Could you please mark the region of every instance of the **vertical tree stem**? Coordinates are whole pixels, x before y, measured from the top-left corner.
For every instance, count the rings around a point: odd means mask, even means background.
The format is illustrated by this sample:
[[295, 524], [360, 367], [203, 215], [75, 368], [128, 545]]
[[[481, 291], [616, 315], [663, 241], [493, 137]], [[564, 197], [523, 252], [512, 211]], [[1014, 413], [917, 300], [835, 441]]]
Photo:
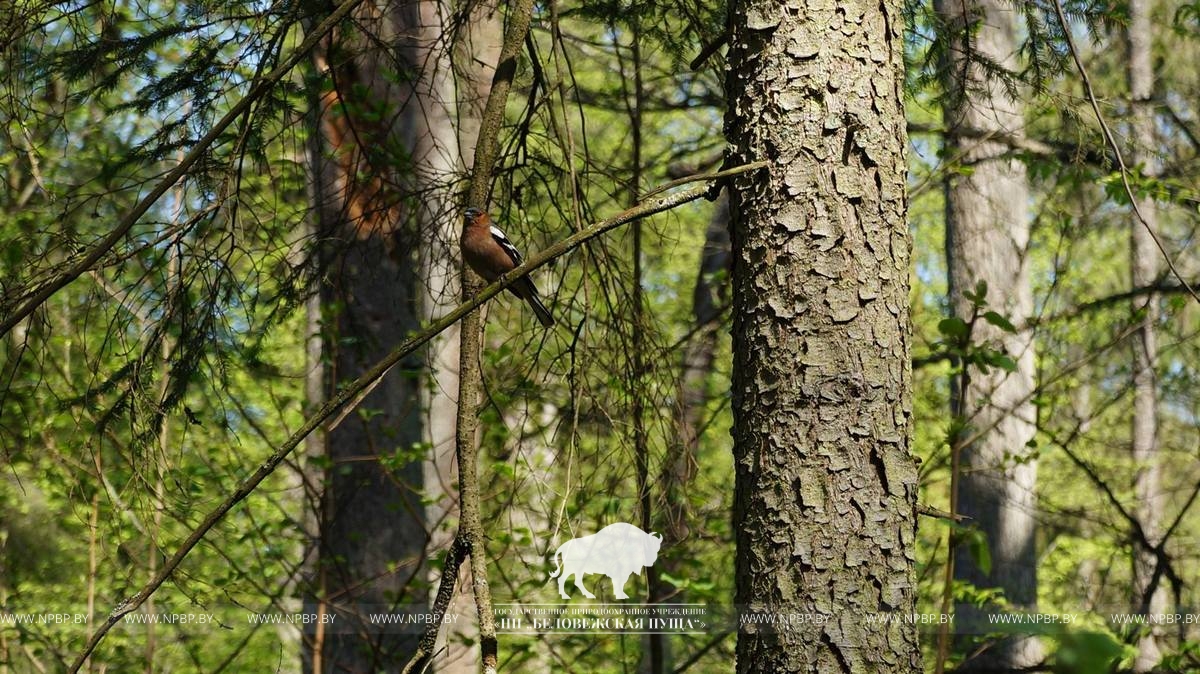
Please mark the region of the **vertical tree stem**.
[[[481, 523], [479, 486], [477, 473], [478, 453], [477, 442], [478, 412], [482, 380], [480, 365], [482, 338], [481, 310], [477, 309], [464, 316], [461, 326], [459, 397], [456, 432], [456, 454], [459, 464], [459, 481], [461, 516], [458, 538], [471, 558], [471, 577], [479, 618], [482, 663], [484, 673], [497, 671], [498, 649], [487, 574], [485, 539]], [[479, 135], [476, 143], [468, 203], [487, 209], [493, 169], [499, 154], [499, 133], [503, 124], [506, 101], [532, 17], [533, 0], [520, 0], [511, 7], [504, 39], [488, 99], [481, 117]], [[481, 289], [481, 280], [464, 263], [462, 274], [463, 301], [468, 301]]]

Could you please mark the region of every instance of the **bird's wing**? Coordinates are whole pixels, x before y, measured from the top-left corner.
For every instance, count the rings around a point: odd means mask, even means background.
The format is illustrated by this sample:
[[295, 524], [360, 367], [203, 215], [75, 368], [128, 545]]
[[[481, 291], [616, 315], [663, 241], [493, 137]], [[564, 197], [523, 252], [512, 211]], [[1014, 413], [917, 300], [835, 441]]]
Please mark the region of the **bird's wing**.
[[516, 247], [512, 244], [501, 230], [495, 226], [491, 226], [490, 231], [493, 238], [507, 254], [513, 262], [514, 266], [518, 266], [522, 264], [522, 256]]

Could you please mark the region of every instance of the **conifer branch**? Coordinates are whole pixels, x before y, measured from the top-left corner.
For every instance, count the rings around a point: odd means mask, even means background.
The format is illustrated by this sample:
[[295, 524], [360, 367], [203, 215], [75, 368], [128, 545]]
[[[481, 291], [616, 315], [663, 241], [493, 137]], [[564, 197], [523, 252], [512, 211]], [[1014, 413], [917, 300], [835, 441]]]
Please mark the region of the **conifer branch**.
[[[352, 408], [400, 361], [485, 302], [536, 269], [609, 231], [634, 221], [702, 198], [708, 188], [706, 184], [639, 204], [576, 233], [529, 257], [523, 264], [486, 287], [472, 298], [418, 332], [409, 336], [386, 357], [379, 361], [323, 405], [224, 500], [203, 519], [153, 577], [138, 592], [117, 605], [88, 641], [68, 670], [73, 674], [78, 672], [110, 630], [126, 615], [140, 607], [176, 570], [192, 550], [225, 515], [246, 498], [314, 431], [348, 405]], [[707, 177], [707, 182], [766, 167], [767, 162], [759, 161], [712, 174]]]
[[30, 294], [28, 299], [0, 322], [0, 338], [5, 335], [57, 292], [80, 276], [93, 268], [132, 228], [159, 199], [190, 171], [233, 122], [243, 115], [300, 63], [317, 43], [349, 14], [363, 0], [346, 0], [321, 22], [283, 62], [251, 87], [248, 93], [241, 99], [204, 135], [166, 176], [122, 218], [112, 231], [69, 268]]

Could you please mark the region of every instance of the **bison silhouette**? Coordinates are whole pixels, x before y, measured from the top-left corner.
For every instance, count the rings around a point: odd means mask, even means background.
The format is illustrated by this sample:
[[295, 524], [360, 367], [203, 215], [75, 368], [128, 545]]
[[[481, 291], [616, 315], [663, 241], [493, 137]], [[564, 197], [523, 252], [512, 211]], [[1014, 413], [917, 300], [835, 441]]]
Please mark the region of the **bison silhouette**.
[[558, 584], [560, 594], [565, 600], [570, 598], [565, 589], [565, 584], [568, 577], [575, 575], [575, 584], [588, 599], [596, 597], [584, 587], [584, 574], [602, 574], [610, 577], [616, 599], [628, 599], [623, 589], [630, 575], [634, 573], [641, 575], [641, 568], [652, 566], [656, 561], [663, 535], [652, 533], [648, 534], [636, 526], [625, 523], [615, 523], [592, 535], [568, 540], [555, 551], [556, 570], [550, 574], [550, 578], [559, 577]]

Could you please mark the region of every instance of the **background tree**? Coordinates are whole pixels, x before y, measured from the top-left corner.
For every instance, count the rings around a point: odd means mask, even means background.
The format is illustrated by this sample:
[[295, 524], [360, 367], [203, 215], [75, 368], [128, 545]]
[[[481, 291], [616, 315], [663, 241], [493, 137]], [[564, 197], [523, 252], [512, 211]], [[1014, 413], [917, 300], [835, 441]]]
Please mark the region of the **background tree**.
[[[353, 15], [353, 28], [337, 30], [316, 58], [317, 74], [330, 85], [321, 95], [320, 142], [312, 156], [321, 264], [321, 301], [327, 384], [334, 393], [339, 382], [355, 379], [391, 350], [394, 337], [418, 327], [420, 272], [417, 262], [421, 239], [416, 195], [429, 188], [421, 173], [433, 170], [419, 155], [418, 144], [449, 135], [427, 111], [430, 106], [428, 61], [442, 26], [425, 27], [420, 3], [375, 4], [363, 3]], [[339, 617], [334, 629], [315, 630], [311, 644], [311, 671], [373, 670], [398, 667], [416, 645], [415, 637], [381, 632], [369, 617], [401, 605], [425, 605], [422, 561], [428, 536], [423, 491], [424, 416], [420, 410], [423, 370], [415, 357], [390, 374], [363, 402], [363, 410], [325, 434], [317, 511], [318, 526], [312, 538], [316, 563], [308, 608]]]
[[[1135, 513], [1149, 540], [1133, 542], [1133, 611], [1148, 615], [1165, 614], [1167, 606], [1166, 585], [1155, 578], [1158, 559], [1145, 543], [1157, 544], [1160, 540], [1164, 501], [1160, 493], [1161, 467], [1157, 444], [1158, 401], [1156, 368], [1157, 354], [1156, 324], [1159, 317], [1157, 293], [1151, 293], [1134, 301], [1135, 320], [1141, 317], [1132, 341], [1133, 362], [1132, 383], [1134, 399], [1130, 432], [1134, 470]], [[1158, 176], [1157, 159], [1154, 155], [1155, 142], [1153, 97], [1154, 89], [1151, 18], [1153, 4], [1145, 0], [1132, 0], [1129, 4], [1129, 23], [1127, 28], [1130, 111], [1129, 158], [1140, 174], [1152, 181]], [[1144, 196], [1136, 200], [1137, 209], [1130, 221], [1131, 261], [1131, 287], [1137, 288], [1155, 285], [1159, 276], [1159, 252], [1155, 239], [1157, 228], [1157, 207], [1153, 198]], [[1138, 641], [1134, 670], [1140, 672], [1152, 671], [1161, 658], [1164, 628], [1152, 625]]]
[[[321, 244], [335, 259], [323, 274], [326, 315], [337, 318], [338, 332], [326, 336], [334, 366], [331, 384], [356, 377], [393, 347], [396, 338], [445, 313], [457, 300], [458, 185], [473, 149], [482, 100], [486, 96], [497, 43], [487, 32], [497, 28], [495, 9], [482, 4], [470, 15], [456, 16], [452, 7], [436, 1], [365, 6], [356, 18], [354, 34], [338, 36], [317, 62], [319, 73], [328, 73], [333, 90], [324, 94], [323, 122], [325, 145], [316, 161], [322, 184], [333, 190], [314, 206], [325, 222]], [[458, 335], [456, 328], [434, 340], [425, 359], [413, 358], [362, 402], [368, 413], [348, 419], [330, 433], [325, 498], [320, 509], [331, 521], [316, 537], [325, 565], [343, 570], [355, 592], [328, 585], [329, 570], [320, 569], [318, 591], [309, 606], [347, 609], [361, 620], [396, 607], [425, 605], [430, 570], [421, 562], [431, 551], [448, 548], [457, 516], [454, 470], [454, 429], [457, 406]], [[358, 630], [337, 633], [365, 657], [375, 658], [377, 625], [364, 623]], [[477, 649], [459, 650], [458, 639], [452, 639], [441, 669], [473, 668]], [[417, 641], [414, 633], [405, 638], [391, 637], [393, 653], [383, 662], [406, 662]], [[351, 660], [346, 664], [327, 658], [327, 667], [376, 668], [380, 660]], [[392, 539], [390, 549], [373, 555], [354, 552], [365, 545], [378, 546]], [[373, 592], [360, 579], [377, 577], [384, 590]], [[348, 350], [353, 363], [338, 358]]]
[[[1171, 612], [1195, 603], [1200, 472], [1194, 460], [1197, 306], [1182, 283], [1200, 272], [1187, 248], [1195, 237], [1196, 14], [1182, 5], [1150, 13], [1153, 135], [1137, 143], [1125, 37], [1137, 9], [1078, 3], [1015, 4], [1011, 37], [978, 13], [954, 29], [927, 2], [880, 9], [748, 7], [731, 42], [723, 4], [649, 1], [535, 4], [528, 38], [515, 51], [488, 208], [530, 258], [635, 203], [660, 203], [635, 227], [616, 226], [533, 272], [560, 326], [542, 331], [522, 304], [502, 297], [487, 301], [479, 423], [480, 521], [488, 554], [475, 554], [497, 603], [559, 602], [547, 558], [564, 541], [618, 521], [644, 523], [665, 535], [654, 585], [632, 578], [632, 602], [700, 602], [715, 612], [703, 635], [498, 635], [500, 667], [508, 671], [731, 671], [736, 665], [734, 490], [731, 383], [761, 374], [733, 357], [721, 238], [724, 216], [688, 182], [655, 194], [653, 186], [717, 168], [726, 153], [723, 115], [765, 114], [761, 154], [774, 168], [738, 178], [739, 255], [763, 242], [779, 269], [807, 270], [768, 281], [800, 288], [739, 324], [829, 348], [801, 356], [800, 367], [878, 353], [847, 333], [903, 311], [899, 275], [878, 289], [838, 284], [895, 268], [901, 248], [895, 107], [897, 52], [903, 48], [911, 260], [912, 404], [902, 415], [919, 467], [920, 512], [950, 511], [950, 438], [971, 439], [949, 422], [953, 356], [973, 378], [1020, 363], [983, 329], [1006, 320], [1035, 345], [1032, 446], [1016, 448], [1038, 462], [1035, 553], [1038, 611], [1079, 616], [1072, 624], [1038, 628], [1047, 668], [1079, 672], [1133, 669], [1144, 627], [1132, 625], [1136, 554], [1149, 559]], [[362, 558], [303, 555], [323, 542], [355, 552], [348, 527], [316, 537], [324, 489], [333, 504], [355, 483], [383, 484], [369, 494], [402, 506], [365, 523], [392, 532], [403, 520], [421, 545], [403, 553], [385, 539], [378, 575], [344, 574], [383, 594], [388, 615], [411, 615], [462, 551], [451, 542], [459, 520], [445, 409], [456, 409], [454, 336], [421, 352], [394, 352], [401, 334], [457, 306], [456, 211], [476, 130], [471, 112], [487, 93], [498, 13], [479, 3], [348, 3], [19, 4], [0, 21], [0, 340], [0, 567], [0, 663], [13, 670], [92, 670], [285, 671], [327, 667], [343, 646], [361, 667], [418, 634], [382, 628], [360, 609], [354, 635], [287, 621], [298, 613], [345, 609], [350, 594], [311, 583]], [[985, 162], [1025, 168], [1029, 238], [1023, 259], [1033, 310], [1008, 314], [994, 281], [972, 329], [950, 311], [943, 182], [970, 183], [989, 168], [945, 145], [995, 149]], [[860, 463], [777, 491], [795, 522], [858, 523], [858, 494], [871, 512], [913, 499], [863, 448], [883, 427], [824, 422], [849, 407], [894, 410], [895, 399], [869, 396], [868, 385], [893, 379], [862, 375], [862, 396], [834, 395], [857, 378], [799, 379], [818, 433], [838, 432], [839, 449], [804, 465], [818, 476], [856, 456]], [[834, 655], [832, 644], [889, 635], [906, 650], [919, 630], [927, 669], [938, 667], [936, 629], [928, 625], [865, 625], [858, 605], [892, 586], [842, 593], [819, 580], [799, 586], [830, 621], [804, 627], [815, 663]], [[945, 517], [923, 517], [915, 533], [915, 576], [903, 575], [906, 556], [886, 550], [918, 610], [940, 613], [951, 527], [983, 559], [1000, 551]], [[1018, 112], [1024, 133], [971, 137], [936, 65], [955, 43], [983, 115], [989, 95]], [[1133, 454], [1135, 390], [1152, 372], [1157, 402], [1158, 525], [1139, 506]], [[1156, 205], [1160, 272], [1131, 289], [1131, 202]], [[782, 578], [857, 577], [886, 553], [860, 561], [851, 535], [837, 563], [799, 548]], [[458, 580], [460, 633], [435, 632], [454, 651], [435, 664], [473, 666], [476, 623], [465, 572]], [[1157, 631], [1161, 672], [1195, 669], [1195, 634], [1179, 627]], [[325, 459], [320, 432], [304, 457], [290, 453], [314, 425], [371, 440], [373, 454], [342, 444], [354, 461]], [[346, 368], [371, 368], [370, 349], [404, 361], [356, 407], [328, 407], [367, 383]], [[988, 602], [991, 617], [1020, 618], [1020, 609], [991, 581], [949, 590]], [[1136, 368], [1130, 347], [1152, 326], [1158, 352]], [[1011, 54], [989, 58], [978, 46], [1012, 38]], [[841, 78], [843, 62], [891, 74]], [[782, 68], [769, 86], [735, 75]], [[162, 622], [171, 614], [213, 616], [206, 624]], [[972, 649], [947, 652], [946, 666], [977, 660]], [[743, 629], [743, 649], [775, 635]], [[728, 46], [738, 64], [726, 104]], [[70, 613], [68, 623], [38, 622], [45, 612]], [[804, 491], [843, 479], [848, 491]], [[867, 232], [889, 234], [865, 254]], [[871, 230], [861, 212], [890, 223]], [[325, 525], [350, 521], [329, 510]]]
[[[947, 176], [945, 225], [948, 278], [947, 291], [951, 310], [974, 342], [997, 350], [1011, 360], [995, 364], [963, 357], [952, 404], [957, 423], [963, 424], [951, 436], [952, 471], [957, 471], [957, 488], [951, 486], [951, 510], [968, 518], [969, 535], [950, 538], [956, 549], [949, 563], [955, 580], [980, 588], [997, 588], [1010, 607], [1035, 611], [1037, 602], [1035, 518], [1037, 459], [1029, 450], [1036, 430], [1034, 395], [1035, 350], [1031, 330], [1014, 330], [1009, 326], [1025, 323], [1033, 312], [1028, 249], [1030, 238], [1029, 197], [1025, 164], [1012, 153], [1012, 144], [992, 139], [998, 137], [1021, 139], [1025, 130], [1018, 86], [1011, 78], [1017, 67], [1016, 14], [1006, 4], [994, 2], [939, 2], [936, 6], [947, 33], [944, 60], [946, 129], [944, 151], [960, 168]], [[969, 669], [1021, 668], [1040, 664], [1043, 655], [1035, 639], [1015, 637], [990, 647], [964, 664]], [[977, 598], [960, 596], [955, 608], [960, 634], [987, 633], [988, 624], [975, 609], [980, 603]], [[984, 545], [971, 544], [973, 535]]]

